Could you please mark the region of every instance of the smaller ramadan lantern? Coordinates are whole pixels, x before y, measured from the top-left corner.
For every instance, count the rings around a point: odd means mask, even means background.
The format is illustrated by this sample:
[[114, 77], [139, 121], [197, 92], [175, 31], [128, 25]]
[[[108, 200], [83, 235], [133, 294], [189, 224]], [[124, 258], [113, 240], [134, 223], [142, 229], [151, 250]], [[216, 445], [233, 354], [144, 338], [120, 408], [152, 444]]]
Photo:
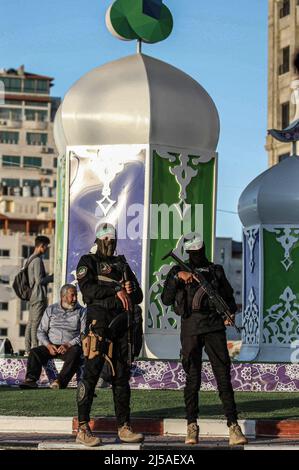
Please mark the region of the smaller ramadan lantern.
[[289, 127], [281, 131], [277, 130], [270, 130], [269, 134], [281, 142], [288, 142], [292, 145], [293, 155], [261, 174], [253, 181], [249, 185], [242, 194], [239, 201], [239, 215], [244, 228], [243, 306], [243, 344], [239, 360], [246, 361], [250, 360], [272, 362], [291, 362], [298, 347], [299, 333], [299, 186], [299, 158], [296, 154], [296, 143], [299, 139], [299, 120], [295, 119]]

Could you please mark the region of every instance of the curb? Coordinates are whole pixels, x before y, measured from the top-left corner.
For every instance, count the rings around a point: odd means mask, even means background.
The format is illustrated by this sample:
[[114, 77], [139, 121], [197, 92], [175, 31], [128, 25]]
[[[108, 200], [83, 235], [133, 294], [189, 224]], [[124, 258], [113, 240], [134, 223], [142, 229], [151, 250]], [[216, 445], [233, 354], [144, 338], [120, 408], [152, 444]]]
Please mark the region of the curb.
[[35, 433], [42, 434], [59, 434], [63, 435], [72, 433], [72, 418], [68, 417], [40, 417], [6, 416], [0, 416], [0, 433], [18, 433], [31, 434]]
[[[131, 423], [135, 432], [141, 432], [146, 435], [147, 434], [155, 435], [160, 436], [164, 435], [164, 421], [166, 421], [162, 419], [140, 418], [132, 418]], [[115, 418], [103, 417], [97, 417], [92, 419], [89, 423], [92, 431], [99, 433], [109, 433], [109, 434], [117, 432], [117, 424]], [[78, 425], [78, 420], [75, 416], [72, 421], [72, 433], [75, 434], [77, 433]]]
[[52, 442], [43, 442], [38, 445], [37, 450], [41, 451], [46, 450], [44, 451], [51, 450], [74, 450], [79, 451], [77, 450], [88, 451], [137, 451], [141, 450], [142, 444], [122, 444], [118, 443], [114, 444], [106, 444], [96, 447], [88, 447], [75, 443], [64, 443], [64, 444]]
[[299, 420], [257, 420], [256, 423], [256, 435], [260, 437], [269, 437], [267, 436], [285, 438], [299, 437]]
[[[0, 416], [0, 433], [14, 434], [49, 434], [72, 435], [76, 434], [78, 423], [77, 418], [67, 417], [30, 417], [8, 416]], [[266, 437], [289, 438], [299, 439], [299, 420], [239, 420], [239, 423], [245, 435], [250, 438]], [[177, 419], [133, 418], [132, 425], [135, 431], [144, 433], [145, 435], [162, 436], [184, 436], [186, 432], [186, 419]], [[225, 420], [201, 419], [198, 422], [201, 437], [228, 437], [228, 429]], [[96, 417], [90, 421], [91, 429], [96, 432], [106, 434], [108, 433], [113, 434], [117, 432], [117, 424], [115, 418], [103, 417]]]

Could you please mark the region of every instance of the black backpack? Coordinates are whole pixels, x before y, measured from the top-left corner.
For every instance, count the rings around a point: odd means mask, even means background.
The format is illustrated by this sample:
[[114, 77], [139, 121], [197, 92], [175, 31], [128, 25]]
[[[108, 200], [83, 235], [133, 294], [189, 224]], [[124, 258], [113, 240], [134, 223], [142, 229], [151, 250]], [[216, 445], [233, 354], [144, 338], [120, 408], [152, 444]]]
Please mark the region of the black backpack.
[[28, 269], [29, 264], [39, 255], [37, 255], [28, 260], [25, 265], [15, 277], [14, 281], [12, 285], [13, 288], [18, 298], [25, 301], [29, 301], [32, 293], [33, 287], [31, 288], [29, 284]]

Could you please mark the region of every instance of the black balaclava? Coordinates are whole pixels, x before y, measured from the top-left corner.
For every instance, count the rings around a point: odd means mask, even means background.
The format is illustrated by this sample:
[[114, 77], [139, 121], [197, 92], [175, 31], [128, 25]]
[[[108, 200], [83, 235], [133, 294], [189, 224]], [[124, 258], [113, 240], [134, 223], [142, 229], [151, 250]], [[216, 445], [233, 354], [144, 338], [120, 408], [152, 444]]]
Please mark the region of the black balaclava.
[[209, 263], [209, 262], [206, 256], [205, 246], [204, 242], [203, 245], [201, 249], [197, 250], [193, 250], [187, 251], [189, 258], [191, 268], [196, 268], [207, 267]]
[[[97, 234], [103, 232], [103, 236], [102, 234], [101, 237], [97, 238], [95, 242], [97, 245], [97, 255], [101, 256], [102, 257], [109, 257], [113, 256], [114, 253], [116, 248], [117, 242], [117, 236], [115, 228], [110, 224], [103, 224], [97, 229]], [[112, 231], [114, 231], [114, 238], [108, 237], [108, 233]], [[107, 239], [105, 236], [105, 231], [107, 231]]]

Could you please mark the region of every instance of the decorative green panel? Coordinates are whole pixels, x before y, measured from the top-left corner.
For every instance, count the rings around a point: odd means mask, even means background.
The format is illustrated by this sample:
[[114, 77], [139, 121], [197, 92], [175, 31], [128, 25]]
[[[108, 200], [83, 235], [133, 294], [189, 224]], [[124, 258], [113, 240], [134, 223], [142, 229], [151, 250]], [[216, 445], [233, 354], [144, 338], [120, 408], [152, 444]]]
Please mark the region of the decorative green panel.
[[280, 227], [267, 228], [263, 230], [264, 252], [264, 278], [263, 327], [263, 341], [268, 344], [289, 344], [299, 338], [299, 285], [298, 281], [299, 277], [299, 231], [297, 227], [294, 228]]
[[[214, 231], [214, 205], [215, 157], [205, 163], [200, 163], [200, 157], [184, 154], [169, 154], [161, 156], [154, 152], [153, 159], [152, 190], [152, 205], [165, 204], [169, 206], [173, 204], [190, 204], [194, 208], [196, 204], [203, 205], [203, 234], [207, 250], [207, 255], [211, 260]], [[150, 273], [149, 277], [150, 291], [149, 295], [150, 299], [149, 307], [148, 328], [177, 330], [177, 317], [171, 310], [162, 305], [160, 298], [162, 287], [161, 283], [167, 274], [171, 260], [162, 261], [162, 257], [172, 249], [182, 245], [183, 239], [173, 238], [173, 224], [170, 222], [170, 237], [166, 239], [161, 239], [161, 220], [159, 220], [159, 234], [158, 239], [151, 239], [150, 246]], [[192, 215], [192, 232], [194, 229], [194, 210]]]

